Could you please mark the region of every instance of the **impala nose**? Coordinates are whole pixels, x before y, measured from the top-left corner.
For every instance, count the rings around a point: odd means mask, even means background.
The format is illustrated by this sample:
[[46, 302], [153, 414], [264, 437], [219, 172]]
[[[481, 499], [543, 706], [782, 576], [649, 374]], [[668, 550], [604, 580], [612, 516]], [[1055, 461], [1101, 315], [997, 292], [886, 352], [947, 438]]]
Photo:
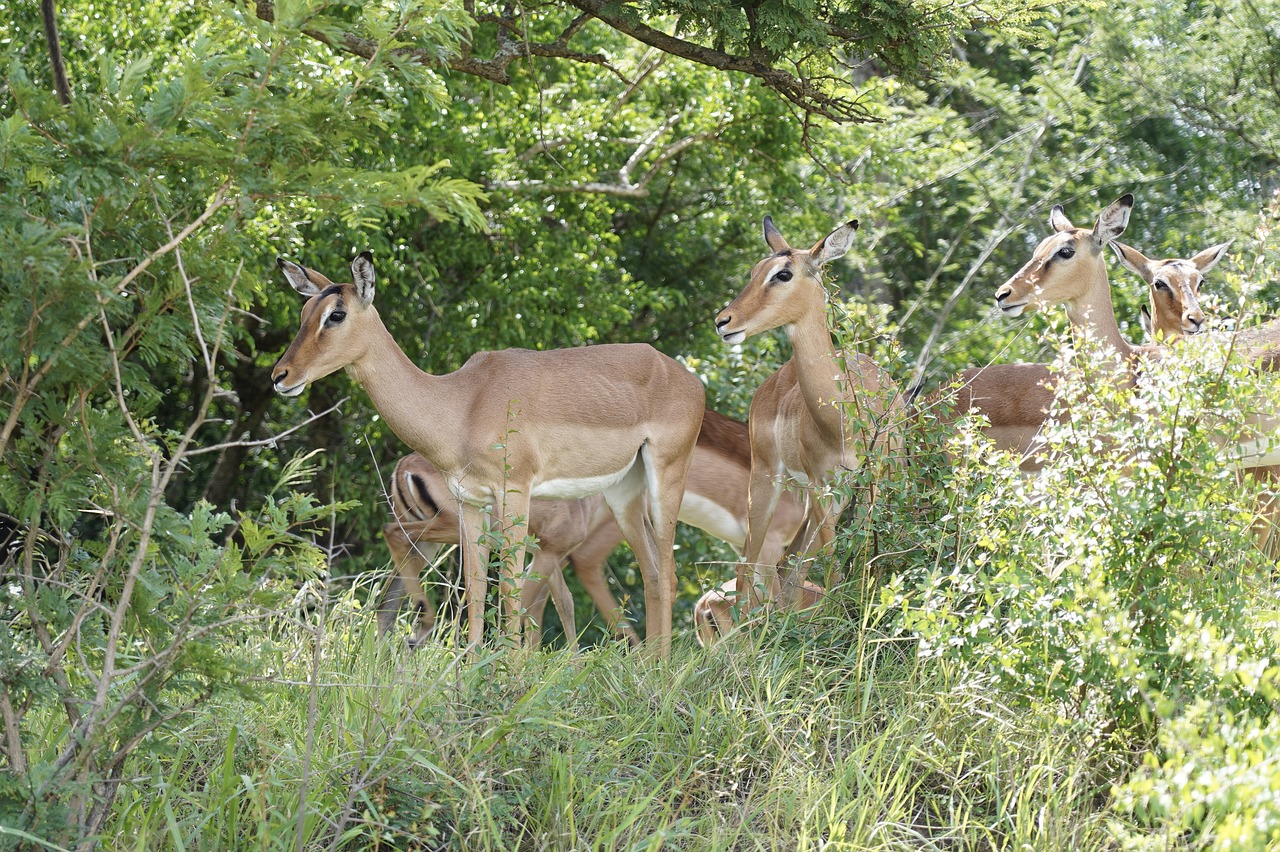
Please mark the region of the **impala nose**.
[[1003, 302], [1012, 294], [1012, 286], [1006, 283], [999, 288], [996, 292], [995, 297], [998, 305], [1003, 306]]
[[1186, 312], [1183, 317], [1184, 330], [1190, 334], [1195, 334], [1201, 331], [1205, 322], [1205, 316], [1201, 310]]
[[715, 324], [717, 331], [721, 331], [723, 328], [731, 323], [733, 318], [731, 314], [723, 313], [716, 319]]

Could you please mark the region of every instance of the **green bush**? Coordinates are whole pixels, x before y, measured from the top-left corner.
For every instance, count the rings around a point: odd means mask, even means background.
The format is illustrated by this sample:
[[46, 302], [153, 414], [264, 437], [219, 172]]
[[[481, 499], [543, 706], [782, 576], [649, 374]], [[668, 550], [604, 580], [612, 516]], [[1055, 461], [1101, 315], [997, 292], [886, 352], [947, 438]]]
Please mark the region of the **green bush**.
[[[1227, 366], [1221, 345], [1183, 346], [1175, 356], [1144, 364], [1136, 389], [1118, 378], [1111, 362], [1089, 345], [1056, 366], [1064, 376], [1055, 406], [1056, 424], [1045, 431], [1045, 469], [1027, 476], [972, 432], [962, 432], [951, 446], [955, 457], [949, 512], [963, 515], [952, 542], [939, 542], [938, 564], [895, 579], [883, 590], [882, 606], [903, 613], [903, 625], [919, 638], [922, 659], [957, 661], [989, 674], [1027, 706], [1046, 705], [1115, 738], [1122, 748], [1146, 743], [1157, 727], [1195, 699], [1210, 699], [1242, 712], [1267, 706], [1259, 682], [1272, 680], [1275, 672], [1236, 673], [1275, 654], [1275, 633], [1257, 620], [1252, 602], [1275, 593], [1265, 581], [1269, 563], [1253, 544], [1250, 527], [1257, 504], [1254, 489], [1241, 486], [1228, 449], [1242, 439], [1251, 397], [1268, 394], [1272, 382], [1234, 361]], [[1237, 656], [1230, 666], [1220, 656], [1225, 647]]]

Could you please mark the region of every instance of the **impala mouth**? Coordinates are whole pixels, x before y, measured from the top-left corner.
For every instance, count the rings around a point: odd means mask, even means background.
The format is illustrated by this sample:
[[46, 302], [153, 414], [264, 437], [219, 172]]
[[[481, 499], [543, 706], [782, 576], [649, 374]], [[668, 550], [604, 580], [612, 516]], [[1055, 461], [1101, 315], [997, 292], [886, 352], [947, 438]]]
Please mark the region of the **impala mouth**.
[[296, 397], [302, 394], [306, 387], [306, 381], [295, 386], [287, 388], [278, 383], [274, 383], [274, 388], [277, 393], [286, 397]]
[[740, 343], [745, 339], [746, 335], [744, 331], [719, 331], [723, 341], [729, 344], [735, 344]]
[[1009, 317], [1019, 317], [1024, 311], [1028, 303], [1027, 301], [1022, 303], [1010, 304], [1001, 303], [999, 307], [1003, 314]]

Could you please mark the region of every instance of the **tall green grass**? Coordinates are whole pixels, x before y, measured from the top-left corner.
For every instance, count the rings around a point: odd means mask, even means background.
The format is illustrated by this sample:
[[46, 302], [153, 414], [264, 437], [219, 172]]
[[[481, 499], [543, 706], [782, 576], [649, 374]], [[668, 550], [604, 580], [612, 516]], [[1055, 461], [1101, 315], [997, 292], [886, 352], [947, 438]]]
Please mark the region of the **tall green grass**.
[[[687, 849], [691, 850], [1103, 848], [1107, 835], [1098, 803], [1108, 788], [1085, 741], [1050, 715], [1012, 711], [986, 684], [942, 667], [920, 668], [911, 654], [873, 653], [854, 633], [844, 648], [808, 644], [787, 629], [731, 640], [708, 652], [684, 643], [664, 662], [610, 644], [578, 654], [496, 650], [474, 664], [441, 645], [410, 654], [374, 638], [373, 626], [352, 608], [340, 608], [316, 634], [300, 625], [275, 648], [276, 664], [256, 700], [235, 699], [205, 708], [181, 733], [139, 758], [103, 845], [115, 849]], [[317, 667], [312, 665], [315, 636], [321, 636]]]

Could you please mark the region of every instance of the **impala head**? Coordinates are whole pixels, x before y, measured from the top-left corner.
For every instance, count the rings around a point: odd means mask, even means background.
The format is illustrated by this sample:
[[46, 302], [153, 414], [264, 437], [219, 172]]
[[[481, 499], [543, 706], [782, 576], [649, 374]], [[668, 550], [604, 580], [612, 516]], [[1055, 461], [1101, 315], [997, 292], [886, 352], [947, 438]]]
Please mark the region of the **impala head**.
[[312, 382], [343, 368], [359, 359], [367, 344], [361, 329], [378, 316], [372, 305], [374, 293], [374, 270], [371, 253], [365, 251], [352, 262], [353, 283], [335, 284], [319, 273], [279, 257], [277, 262], [291, 286], [308, 299], [303, 308], [300, 328], [295, 338], [273, 369], [272, 378], [275, 390], [285, 396], [297, 396]]
[[837, 228], [806, 250], [792, 248], [774, 226], [771, 217], [766, 216], [763, 223], [765, 241], [773, 253], [755, 265], [746, 286], [732, 303], [718, 315], [715, 322], [718, 333], [727, 343], [738, 343], [748, 337], [770, 329], [793, 324], [817, 306], [825, 306], [826, 295], [821, 282], [821, 269], [827, 262], [846, 254], [859, 223], [853, 220]]
[[1103, 247], [1124, 232], [1135, 198], [1127, 193], [1115, 201], [1101, 213], [1092, 229], [1074, 227], [1058, 204], [1051, 212], [1050, 223], [1055, 233], [1041, 241], [1029, 262], [996, 291], [997, 305], [1006, 316], [1014, 317], [1058, 303], [1071, 303], [1088, 297], [1099, 276], [1105, 280], [1105, 263], [1102, 255]]
[[1148, 335], [1155, 339], [1171, 340], [1200, 332], [1204, 328], [1205, 317], [1199, 303], [1199, 290], [1205, 275], [1225, 254], [1232, 241], [1205, 249], [1189, 259], [1150, 260], [1136, 249], [1115, 241], [1111, 245], [1122, 264], [1148, 283], [1151, 309], [1142, 308], [1142, 324]]

